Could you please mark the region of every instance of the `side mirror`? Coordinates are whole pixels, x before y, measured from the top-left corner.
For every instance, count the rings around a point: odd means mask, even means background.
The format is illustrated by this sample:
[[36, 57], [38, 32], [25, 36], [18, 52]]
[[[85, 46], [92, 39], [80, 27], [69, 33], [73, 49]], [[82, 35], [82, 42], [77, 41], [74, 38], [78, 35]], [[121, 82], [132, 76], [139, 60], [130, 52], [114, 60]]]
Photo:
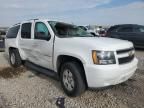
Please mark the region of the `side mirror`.
[[35, 35], [35, 39], [45, 40], [49, 41], [47, 40], [50, 40], [51, 37], [50, 34], [46, 35], [45, 32], [36, 32]]

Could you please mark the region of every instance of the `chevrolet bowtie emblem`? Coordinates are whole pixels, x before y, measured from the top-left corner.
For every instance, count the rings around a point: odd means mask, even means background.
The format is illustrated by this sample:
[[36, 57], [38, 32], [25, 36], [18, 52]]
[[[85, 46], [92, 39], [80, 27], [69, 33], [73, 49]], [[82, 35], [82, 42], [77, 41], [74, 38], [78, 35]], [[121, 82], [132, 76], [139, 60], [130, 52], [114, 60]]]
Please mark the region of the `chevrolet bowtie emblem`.
[[129, 56], [132, 56], [133, 55], [133, 51], [130, 51], [129, 54]]

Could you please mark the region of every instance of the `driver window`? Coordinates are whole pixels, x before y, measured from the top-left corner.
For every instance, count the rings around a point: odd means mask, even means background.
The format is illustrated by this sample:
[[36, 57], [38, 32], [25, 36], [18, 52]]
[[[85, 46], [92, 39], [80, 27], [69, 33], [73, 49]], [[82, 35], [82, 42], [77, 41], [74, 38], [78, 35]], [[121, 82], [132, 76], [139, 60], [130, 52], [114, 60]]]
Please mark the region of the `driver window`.
[[49, 36], [49, 32], [47, 27], [44, 23], [40, 22], [37, 22], [35, 25], [35, 39], [39, 39], [39, 36], [43, 36], [48, 37]]

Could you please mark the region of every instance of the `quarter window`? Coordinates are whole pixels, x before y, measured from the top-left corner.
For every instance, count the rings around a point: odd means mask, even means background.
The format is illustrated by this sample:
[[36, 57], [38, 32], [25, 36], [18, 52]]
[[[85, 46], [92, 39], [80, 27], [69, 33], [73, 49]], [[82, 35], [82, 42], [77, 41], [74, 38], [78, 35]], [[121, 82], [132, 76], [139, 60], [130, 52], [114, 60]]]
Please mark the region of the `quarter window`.
[[20, 27], [19, 25], [17, 26], [10, 28], [6, 36], [8, 38], [16, 38]]
[[33, 24], [29, 23], [24, 23], [23, 25], [22, 23], [21, 36], [23, 38], [30, 39], [31, 37], [31, 25]]

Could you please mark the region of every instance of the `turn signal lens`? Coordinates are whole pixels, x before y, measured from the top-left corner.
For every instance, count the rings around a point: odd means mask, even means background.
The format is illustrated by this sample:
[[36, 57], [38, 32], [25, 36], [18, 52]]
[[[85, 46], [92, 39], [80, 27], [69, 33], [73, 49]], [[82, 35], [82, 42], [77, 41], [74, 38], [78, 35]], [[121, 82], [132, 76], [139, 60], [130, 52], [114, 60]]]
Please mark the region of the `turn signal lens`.
[[99, 62], [98, 63], [97, 52], [96, 51], [92, 51], [92, 57], [94, 64], [98, 64]]

